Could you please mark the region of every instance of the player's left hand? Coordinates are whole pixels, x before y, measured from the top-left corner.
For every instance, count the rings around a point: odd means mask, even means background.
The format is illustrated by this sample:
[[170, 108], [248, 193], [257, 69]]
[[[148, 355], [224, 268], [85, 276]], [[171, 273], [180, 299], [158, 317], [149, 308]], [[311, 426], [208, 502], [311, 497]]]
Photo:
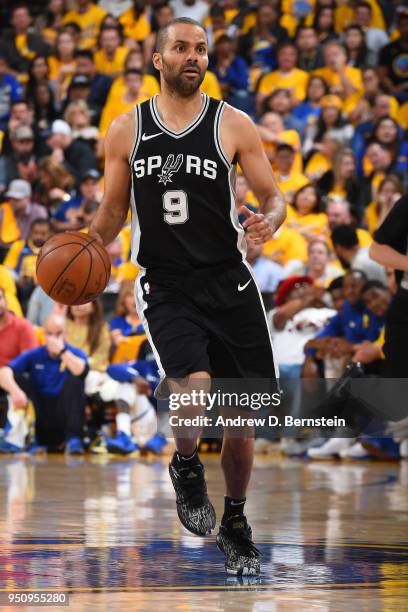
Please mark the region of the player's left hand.
[[274, 231], [270, 223], [264, 214], [259, 213], [255, 213], [247, 208], [246, 206], [240, 206], [239, 212], [247, 217], [243, 223], [243, 227], [246, 231], [246, 238], [256, 244], [261, 244], [271, 239], [273, 235]]

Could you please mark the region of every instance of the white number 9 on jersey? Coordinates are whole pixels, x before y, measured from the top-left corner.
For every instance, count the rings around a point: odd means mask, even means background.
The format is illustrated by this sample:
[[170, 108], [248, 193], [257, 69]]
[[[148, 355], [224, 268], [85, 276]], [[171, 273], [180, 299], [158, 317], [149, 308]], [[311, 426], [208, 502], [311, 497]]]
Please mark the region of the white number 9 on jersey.
[[169, 224], [181, 224], [186, 222], [189, 219], [187, 194], [183, 191], [179, 190], [168, 190], [163, 195], [163, 207], [165, 211], [164, 218], [165, 222]]

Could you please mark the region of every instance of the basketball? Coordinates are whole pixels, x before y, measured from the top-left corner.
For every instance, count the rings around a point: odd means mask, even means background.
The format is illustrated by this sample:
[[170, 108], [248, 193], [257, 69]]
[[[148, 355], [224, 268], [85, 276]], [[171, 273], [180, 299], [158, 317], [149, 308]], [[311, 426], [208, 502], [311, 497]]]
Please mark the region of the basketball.
[[66, 305], [79, 305], [95, 300], [106, 287], [110, 277], [110, 259], [104, 247], [93, 238], [86, 234], [74, 230], [54, 235], [44, 244], [37, 257], [36, 272], [38, 282], [43, 289], [53, 300]]

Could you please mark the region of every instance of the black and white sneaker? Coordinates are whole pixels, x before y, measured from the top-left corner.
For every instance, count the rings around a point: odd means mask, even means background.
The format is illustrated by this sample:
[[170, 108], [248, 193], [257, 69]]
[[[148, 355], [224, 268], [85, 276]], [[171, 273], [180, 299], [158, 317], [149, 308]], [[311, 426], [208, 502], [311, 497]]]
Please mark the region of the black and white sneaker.
[[261, 553], [255, 546], [252, 540], [252, 531], [245, 516], [236, 515], [229, 518], [224, 525], [221, 524], [216, 540], [218, 548], [225, 554], [225, 569], [227, 574], [236, 575], [260, 575], [260, 559]]
[[204, 474], [204, 465], [200, 462], [188, 467], [179, 467], [176, 463], [173, 456], [173, 459], [169, 465], [169, 472], [176, 494], [177, 511], [180, 521], [187, 530], [196, 535], [203, 536], [210, 534], [215, 527], [216, 521], [215, 511], [209, 499]]

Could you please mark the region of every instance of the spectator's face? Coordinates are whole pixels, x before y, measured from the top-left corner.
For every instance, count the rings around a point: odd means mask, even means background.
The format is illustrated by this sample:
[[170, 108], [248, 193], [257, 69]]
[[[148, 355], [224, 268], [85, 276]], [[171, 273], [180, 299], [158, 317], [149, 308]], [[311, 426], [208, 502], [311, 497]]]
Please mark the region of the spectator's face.
[[70, 310], [74, 319], [77, 318], [83, 318], [91, 315], [93, 312], [94, 307], [92, 302], [89, 302], [84, 304], [78, 305], [74, 305], [70, 307]]
[[298, 299], [304, 298], [310, 294], [312, 290], [312, 285], [308, 283], [303, 282], [301, 283], [296, 283], [296, 284], [290, 293], [289, 293], [285, 302], [286, 303], [293, 300]]
[[318, 43], [318, 39], [316, 34], [313, 28], [308, 28], [301, 31], [297, 39], [297, 46], [300, 51], [310, 51], [316, 48]]
[[271, 6], [262, 6], [258, 8], [257, 17], [257, 21], [260, 28], [266, 28], [270, 27], [276, 23], [276, 13], [275, 9]]
[[389, 116], [391, 111], [391, 98], [386, 95], [381, 95], [376, 98], [373, 109], [373, 113], [374, 119], [379, 119], [386, 116]]
[[51, 13], [55, 15], [59, 15], [63, 14], [64, 10], [64, 0], [49, 0], [48, 7], [48, 9]]
[[106, 248], [112, 264], [116, 264], [115, 263], [121, 256], [122, 247], [121, 242], [120, 240], [115, 240], [115, 241], [109, 244]]
[[375, 315], [381, 318], [385, 317], [389, 307], [391, 300], [391, 294], [388, 290], [384, 290], [379, 288], [373, 288], [366, 291], [363, 295], [363, 299], [366, 305], [367, 309], [371, 311]]
[[328, 262], [328, 251], [326, 245], [322, 243], [315, 242], [309, 246], [308, 253], [308, 266], [312, 269], [320, 269], [325, 267]]
[[73, 129], [81, 129], [85, 127], [89, 126], [89, 117], [87, 112], [81, 108], [77, 108], [72, 110], [68, 122]]
[[282, 91], [275, 94], [271, 101], [271, 107], [273, 111], [279, 114], [285, 114], [291, 110], [291, 102], [289, 97], [286, 93]]
[[374, 171], [377, 172], [383, 171], [387, 169], [391, 163], [391, 155], [389, 151], [378, 144], [374, 143], [368, 147], [367, 152], [367, 157], [372, 165]]
[[236, 186], [236, 198], [237, 202], [242, 203], [244, 203], [246, 200], [248, 192], [248, 185], [246, 180], [244, 176], [239, 176], [237, 177]]
[[31, 228], [30, 234], [30, 238], [34, 245], [38, 248], [42, 247], [51, 234], [49, 225], [44, 223], [45, 224], [33, 224]]
[[378, 77], [374, 69], [368, 69], [363, 72], [363, 82], [364, 88], [366, 95], [370, 96], [375, 95], [378, 91], [380, 82]]
[[344, 283], [343, 287], [345, 299], [352, 305], [356, 305], [361, 299], [361, 293], [363, 286], [365, 282], [364, 278], [358, 273], [347, 274], [344, 278]]
[[44, 325], [45, 336], [46, 344], [48, 350], [55, 348], [49, 346], [49, 342], [54, 339], [63, 340], [65, 339], [65, 328], [62, 319], [56, 317], [52, 317], [52, 318], [46, 321]]
[[321, 112], [323, 120], [326, 126], [334, 126], [339, 118], [340, 112], [338, 108], [334, 106], [328, 106], [323, 108]]
[[381, 205], [388, 207], [392, 206], [403, 194], [403, 193], [399, 191], [397, 187], [393, 181], [385, 181], [382, 185], [380, 190], [378, 191], [377, 200]]
[[0, 79], [4, 77], [7, 73], [8, 72], [8, 68], [7, 64], [4, 59], [0, 58]]
[[46, 59], [43, 57], [37, 57], [33, 62], [32, 73], [35, 79], [38, 81], [46, 80], [48, 77], [48, 65]]
[[267, 113], [262, 116], [261, 123], [262, 125], [277, 134], [280, 134], [284, 129], [282, 118], [278, 114], [274, 113]]
[[13, 211], [15, 215], [19, 215], [25, 213], [29, 204], [29, 198], [10, 198], [10, 204], [12, 205]]
[[128, 74], [125, 78], [126, 85], [128, 91], [131, 96], [136, 98], [139, 94], [140, 89], [142, 84], [142, 75], [138, 74]]
[[31, 18], [29, 13], [27, 9], [23, 7], [17, 9], [13, 12], [11, 22], [15, 29], [19, 31], [23, 31], [28, 29], [31, 23]]
[[61, 33], [58, 39], [57, 45], [57, 49], [59, 53], [62, 58], [72, 58], [75, 50], [75, 42], [73, 37], [67, 32]]
[[332, 8], [326, 8], [321, 11], [321, 12], [319, 16], [318, 24], [317, 24], [319, 29], [323, 32], [325, 32], [329, 31], [333, 29], [333, 21], [334, 19], [333, 12]]
[[346, 54], [344, 50], [341, 46], [337, 45], [329, 45], [325, 47], [324, 54], [325, 62], [326, 66], [332, 69], [336, 69], [338, 60], [341, 56], [345, 64], [346, 59]]
[[47, 107], [51, 102], [51, 93], [47, 84], [40, 84], [36, 87], [35, 94], [36, 101], [40, 107]]
[[278, 52], [278, 56], [277, 58], [279, 69], [284, 72], [288, 72], [294, 68], [295, 68], [297, 61], [297, 54], [296, 50], [292, 47], [284, 47]]
[[188, 98], [197, 92], [204, 78], [208, 63], [208, 57], [207, 42], [205, 34], [201, 27], [183, 23], [170, 26], [162, 54], [154, 53], [153, 58], [154, 65], [161, 73], [162, 77], [168, 88], [182, 97]]
[[390, 144], [396, 141], [398, 136], [398, 131], [396, 126], [391, 119], [383, 119], [377, 128], [376, 132], [376, 136], [378, 141], [384, 144]]
[[344, 293], [342, 288], [338, 288], [330, 291], [333, 307], [337, 312], [340, 312], [343, 306], [344, 300]]
[[10, 118], [22, 125], [31, 125], [32, 119], [32, 114], [30, 111], [28, 105], [24, 102], [23, 102], [13, 105]]
[[7, 304], [5, 296], [4, 291], [1, 287], [0, 289], [0, 318], [3, 318], [7, 311]]
[[318, 102], [322, 98], [325, 93], [325, 88], [323, 82], [318, 78], [312, 78], [308, 86], [308, 97], [311, 102]]
[[355, 10], [354, 19], [356, 24], [364, 28], [370, 26], [371, 18], [371, 11], [367, 8], [369, 7], [360, 6], [362, 7], [357, 7]]
[[30, 155], [33, 151], [34, 147], [34, 143], [33, 139], [26, 138], [28, 139], [12, 140], [12, 147], [15, 152], [18, 156], [22, 156], [24, 157]]
[[349, 179], [354, 177], [356, 168], [355, 163], [354, 157], [350, 155], [344, 155], [341, 161], [340, 166], [339, 172], [342, 179]]
[[86, 8], [87, 6], [90, 2], [90, 0], [77, 0], [78, 7], [81, 8]]
[[47, 141], [48, 146], [53, 150], [58, 149], [66, 149], [69, 143], [69, 137], [63, 134], [58, 133], [56, 134], [51, 134]]
[[156, 18], [158, 25], [159, 29], [160, 29], [166, 25], [172, 18], [173, 20], [174, 14], [173, 9], [169, 6], [164, 6], [156, 12]]
[[120, 45], [120, 38], [118, 32], [112, 29], [102, 31], [100, 41], [102, 49], [104, 49], [107, 54], [113, 54]]
[[294, 160], [295, 153], [291, 151], [285, 149], [277, 152], [275, 156], [275, 162], [278, 169], [281, 175], [285, 176], [289, 174]]
[[349, 210], [347, 206], [344, 202], [337, 202], [329, 201], [326, 209], [326, 213], [328, 218], [328, 222], [330, 230], [332, 230], [336, 227], [340, 225], [347, 225], [351, 223], [351, 216]]
[[317, 202], [317, 195], [315, 190], [313, 186], [308, 186], [303, 189], [297, 196], [295, 200], [297, 210], [302, 214], [308, 214], [312, 212], [316, 206]]
[[228, 41], [224, 41], [217, 44], [216, 43], [215, 50], [216, 54], [222, 57], [227, 57], [231, 56], [233, 52], [233, 48], [232, 44]]
[[82, 182], [80, 186], [80, 190], [82, 195], [84, 199], [91, 201], [92, 200], [96, 200], [97, 196], [98, 188], [98, 182], [91, 178], [89, 178]]
[[356, 28], [351, 28], [346, 32], [345, 37], [345, 41], [346, 47], [350, 50], [355, 50], [359, 48], [363, 42], [363, 38], [361, 32]]
[[90, 87], [86, 85], [75, 85], [77, 86], [71, 88], [69, 92], [69, 100], [72, 102], [80, 100], [87, 101], [90, 95], [91, 91]]
[[95, 67], [94, 63], [90, 58], [84, 57], [78, 57], [76, 60], [76, 71], [75, 69], [76, 74], [84, 76], [90, 78], [94, 75], [95, 71]]
[[211, 16], [211, 21], [213, 30], [215, 31], [220, 30], [224, 30], [226, 26], [226, 22], [225, 17], [224, 15], [217, 15], [212, 17]]

